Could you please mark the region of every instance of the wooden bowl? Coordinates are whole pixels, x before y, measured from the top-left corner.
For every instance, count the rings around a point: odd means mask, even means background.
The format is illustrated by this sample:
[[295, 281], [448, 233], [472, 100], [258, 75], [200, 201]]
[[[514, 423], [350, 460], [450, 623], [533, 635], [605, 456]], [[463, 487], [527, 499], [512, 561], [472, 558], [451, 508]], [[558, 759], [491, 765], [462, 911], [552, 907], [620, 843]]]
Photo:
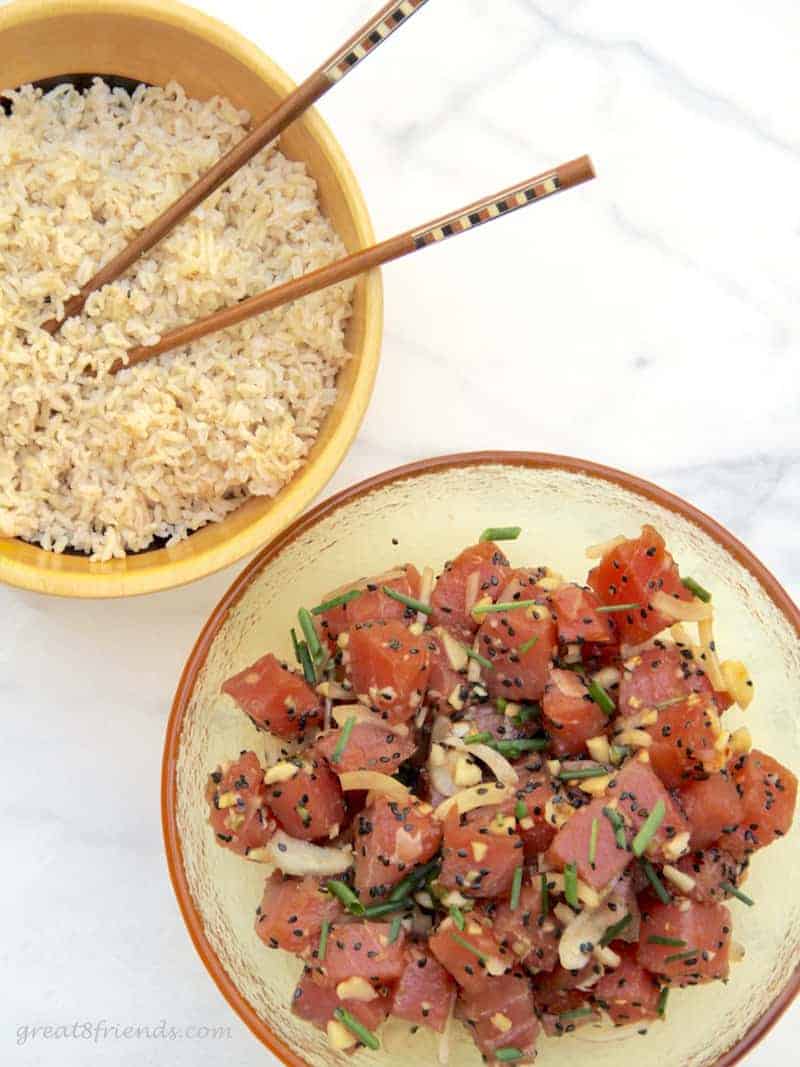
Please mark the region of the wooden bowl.
[[[325, 1036], [291, 1014], [291, 996], [301, 963], [282, 951], [270, 951], [257, 937], [253, 924], [267, 870], [217, 846], [208, 825], [204, 789], [210, 769], [245, 748], [263, 752], [264, 736], [218, 692], [221, 682], [268, 650], [292, 660], [290, 633], [299, 606], [317, 603], [321, 594], [359, 575], [376, 574], [407, 562], [438, 567], [489, 525], [522, 525], [522, 537], [503, 546], [514, 565], [547, 564], [575, 579], [587, 573], [586, 547], [622, 533], [631, 536], [647, 521], [661, 530], [685, 573], [693, 575], [714, 594], [716, 639], [723, 655], [745, 659], [755, 681], [755, 697], [746, 714], [734, 708], [725, 713], [726, 729], [747, 723], [755, 743], [800, 775], [800, 736], [794, 698], [800, 684], [800, 612], [767, 569], [724, 528], [679, 498], [635, 477], [585, 461], [544, 454], [488, 452], [441, 457], [383, 473], [333, 496], [298, 519], [247, 566], [212, 612], [188, 660], [176, 694], [165, 740], [162, 782], [162, 810], [167, 860], [187, 930], [214, 982], [254, 1034], [289, 1067], [331, 1067], [344, 1061], [326, 1045]], [[731, 1067], [773, 1024], [800, 989], [800, 817], [785, 838], [754, 857], [746, 887], [757, 906], [731, 901], [734, 937], [745, 946], [745, 959], [732, 968], [730, 982], [671, 992], [666, 1022], [620, 1029], [591, 1027], [541, 1042], [536, 1067], [624, 1067], [668, 1063], [683, 1067]], [[436, 1036], [422, 1028], [412, 1036], [406, 1024], [390, 1023], [381, 1052], [360, 1051], [351, 1062], [359, 1067], [397, 1067], [437, 1063]], [[455, 1026], [449, 1063], [454, 1067], [481, 1067], [481, 1059], [467, 1032]]]
[[[88, 74], [116, 75], [156, 85], [177, 79], [194, 98], [223, 94], [258, 120], [294, 87], [287, 75], [259, 50], [233, 30], [174, 0], [22, 0], [0, 8], [0, 77], [4, 88], [63, 75]], [[383, 324], [382, 283], [376, 270], [358, 281], [346, 344], [353, 357], [339, 374], [339, 394], [301, 471], [273, 498], [252, 498], [221, 522], [206, 526], [175, 547], [154, 549], [105, 563], [92, 563], [85, 556], [53, 554], [18, 540], [0, 538], [0, 580], [32, 591], [72, 597], [116, 597], [147, 593], [180, 585], [215, 572], [268, 542], [307, 506], [333, 475], [353, 441], [369, 401], [378, 364]], [[374, 243], [374, 235], [362, 194], [341, 148], [320, 116], [311, 109], [281, 137], [281, 148], [289, 158], [303, 160], [317, 182], [322, 210], [331, 220], [349, 252]]]

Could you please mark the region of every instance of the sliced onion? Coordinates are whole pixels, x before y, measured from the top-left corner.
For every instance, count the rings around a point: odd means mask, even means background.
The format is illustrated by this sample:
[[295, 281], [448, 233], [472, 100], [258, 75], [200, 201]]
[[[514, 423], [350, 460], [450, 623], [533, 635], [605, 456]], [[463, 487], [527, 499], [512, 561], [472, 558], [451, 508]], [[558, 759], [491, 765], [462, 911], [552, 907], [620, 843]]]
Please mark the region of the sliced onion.
[[449, 1012], [442, 1032], [439, 1039], [438, 1050], [438, 1062], [442, 1067], [446, 1067], [449, 1061], [450, 1051], [450, 1035], [456, 998], [452, 995], [451, 999]]
[[458, 788], [453, 781], [448, 765], [445, 764], [441, 766], [429, 766], [429, 773], [432, 784], [436, 792], [446, 797], [452, 797], [458, 792]]
[[513, 797], [513, 791], [507, 787], [498, 784], [485, 783], [480, 785], [467, 788], [444, 801], [434, 810], [434, 817], [439, 820], [444, 820], [454, 806], [460, 815], [481, 807], [501, 804]]
[[458, 641], [443, 627], [437, 627], [433, 632], [435, 636], [439, 639], [441, 643], [451, 667], [455, 671], [459, 672], [467, 669], [469, 662], [466, 650], [462, 644]]
[[653, 594], [650, 600], [650, 604], [656, 611], [670, 619], [677, 621], [693, 621], [698, 622], [704, 619], [711, 618], [713, 614], [713, 609], [710, 603], [706, 603], [696, 598], [689, 601], [680, 600], [659, 590]]
[[702, 656], [708, 677], [715, 691], [720, 692], [727, 692], [727, 687], [714, 646], [715, 646], [712, 617], [698, 621], [698, 630], [702, 651]]
[[605, 542], [592, 545], [587, 547], [585, 551], [586, 557], [590, 559], [600, 559], [626, 541], [626, 539], [622, 534]]
[[[421, 579], [419, 599], [421, 603], [429, 606], [433, 587], [434, 575], [433, 570], [430, 566], [426, 566], [423, 571]], [[427, 613], [419, 611], [417, 615], [416, 621], [424, 626], [427, 622]]]
[[465, 613], [470, 614], [478, 599], [480, 576], [480, 571], [473, 571], [468, 577], [465, 586]]
[[390, 797], [400, 801], [408, 800], [409, 790], [399, 781], [387, 775], [372, 771], [356, 771], [342, 774], [338, 777], [343, 791], [358, 791], [362, 790]]
[[449, 746], [465, 752], [486, 764], [499, 781], [508, 786], [515, 786], [519, 780], [518, 775], [511, 763], [501, 754], [487, 745], [482, 743], [466, 745], [458, 739], [450, 737], [444, 739], [442, 743]]
[[301, 877], [308, 875], [323, 877], [344, 873], [353, 865], [352, 849], [348, 846], [342, 848], [324, 847], [293, 838], [279, 830], [262, 851], [268, 854], [270, 862], [286, 874]]

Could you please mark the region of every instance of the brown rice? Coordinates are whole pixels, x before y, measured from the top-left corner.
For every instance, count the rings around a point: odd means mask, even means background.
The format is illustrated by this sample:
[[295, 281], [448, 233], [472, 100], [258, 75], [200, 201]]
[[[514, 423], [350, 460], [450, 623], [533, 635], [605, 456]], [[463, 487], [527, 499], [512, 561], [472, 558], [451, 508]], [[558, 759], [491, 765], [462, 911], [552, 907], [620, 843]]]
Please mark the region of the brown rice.
[[82, 315], [68, 321], [54, 339], [39, 328], [113, 254], [241, 137], [249, 117], [224, 99], [192, 101], [177, 84], [126, 93], [97, 81], [85, 95], [65, 84], [44, 95], [30, 86], [4, 94], [14, 103], [10, 116], [0, 115], [0, 426], [0, 534], [25, 538], [57, 552], [71, 546], [102, 560], [145, 548], [157, 537], [176, 542], [203, 524], [221, 519], [250, 495], [274, 495], [300, 467], [336, 394], [336, 375], [347, 358], [343, 333], [351, 310], [352, 286], [342, 284], [113, 377], [106, 369], [133, 344], [152, 343], [163, 331], [317, 267], [343, 254], [341, 242], [319, 209], [315, 184], [302, 164], [288, 160], [271, 145], [117, 282], [91, 296]]

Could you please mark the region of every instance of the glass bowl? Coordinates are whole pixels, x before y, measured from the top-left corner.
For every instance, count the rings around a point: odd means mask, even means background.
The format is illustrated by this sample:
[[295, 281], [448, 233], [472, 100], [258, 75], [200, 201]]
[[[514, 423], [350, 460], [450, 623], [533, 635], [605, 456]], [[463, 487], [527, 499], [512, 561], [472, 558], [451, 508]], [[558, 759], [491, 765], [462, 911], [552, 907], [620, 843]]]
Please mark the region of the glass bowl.
[[[163, 815], [167, 857], [176, 894], [191, 937], [218, 987], [252, 1031], [287, 1065], [320, 1067], [340, 1061], [320, 1032], [290, 1014], [291, 995], [301, 964], [283, 952], [268, 950], [254, 933], [254, 918], [266, 871], [218, 847], [207, 827], [204, 787], [210, 769], [245, 747], [263, 751], [264, 735], [217, 698], [221, 682], [268, 650], [291, 660], [290, 630], [297, 608], [356, 576], [382, 572], [406, 561], [438, 567], [489, 525], [521, 524], [522, 537], [506, 546], [512, 563], [547, 564], [576, 579], [588, 571], [584, 548], [652, 522], [661, 532], [684, 570], [714, 592], [717, 642], [725, 655], [744, 659], [755, 681], [756, 696], [746, 715], [734, 708], [725, 715], [729, 728], [747, 722], [755, 742], [800, 774], [800, 723], [795, 706], [800, 679], [800, 613], [774, 578], [732, 535], [699, 511], [650, 483], [591, 463], [550, 455], [514, 453], [478, 453], [434, 459], [387, 472], [335, 495], [302, 517], [257, 556], [218, 604], [202, 632], [183, 673], [168, 726], [163, 765]], [[790, 1002], [800, 986], [800, 820], [784, 839], [755, 857], [747, 887], [756, 907], [732, 901], [736, 939], [746, 947], [745, 961], [733, 967], [729, 982], [672, 992], [666, 1021], [650, 1025], [645, 1037], [632, 1028], [589, 1027], [559, 1039], [540, 1038], [540, 1067], [569, 1062], [572, 1067], [619, 1067], [670, 1062], [685, 1067], [728, 1067], [758, 1040]], [[436, 1062], [438, 1037], [422, 1029], [412, 1036], [408, 1024], [393, 1022], [385, 1026], [382, 1052], [359, 1051], [356, 1061], [366, 1067]], [[482, 1059], [461, 1024], [452, 1025], [450, 1067], [478, 1067]]]

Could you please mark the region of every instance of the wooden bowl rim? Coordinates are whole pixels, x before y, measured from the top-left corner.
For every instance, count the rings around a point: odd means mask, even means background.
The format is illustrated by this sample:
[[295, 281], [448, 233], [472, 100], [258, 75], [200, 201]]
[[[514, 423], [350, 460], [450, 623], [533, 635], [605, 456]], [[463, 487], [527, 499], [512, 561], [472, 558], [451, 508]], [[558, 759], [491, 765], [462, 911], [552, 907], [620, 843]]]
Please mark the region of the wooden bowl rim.
[[[206, 576], [236, 562], [274, 537], [320, 493], [346, 456], [362, 422], [372, 394], [380, 356], [383, 330], [383, 291], [381, 273], [376, 269], [364, 276], [364, 334], [360, 352], [360, 366], [351, 385], [347, 400], [324, 447], [286, 484], [264, 514], [233, 535], [178, 559], [168, 558], [169, 549], [156, 549], [147, 555], [153, 560], [128, 572], [125, 559], [93, 564], [86, 558], [81, 569], [60, 570], [57, 565], [61, 557], [37, 548], [35, 564], [5, 554], [3, 547], [16, 541], [0, 537], [0, 580], [12, 586], [50, 595], [78, 598], [111, 598], [145, 594], [177, 587]], [[179, 28], [214, 45], [257, 74], [269, 87], [286, 96], [296, 85], [274, 61], [242, 35], [221, 22], [176, 0], [16, 0], [0, 9], [0, 34], [16, 26], [60, 16], [101, 16], [110, 14], [151, 19]], [[329, 159], [342, 197], [347, 204], [364, 247], [375, 242], [374, 230], [361, 188], [339, 143], [317, 110], [311, 107], [301, 118], [309, 135]], [[225, 519], [214, 526], [224, 529]]]
[[[162, 764], [161, 797], [163, 832], [168, 869], [178, 904], [193, 944], [209, 974], [228, 1003], [256, 1037], [288, 1067], [308, 1067], [308, 1062], [300, 1058], [253, 1008], [229, 976], [204, 933], [202, 918], [195, 907], [184, 868], [182, 848], [177, 826], [177, 765], [182, 727], [193, 689], [212, 645], [229, 614], [265, 566], [287, 546], [327, 516], [360, 497], [412, 477], [458, 468], [499, 464], [566, 471], [614, 483], [684, 517], [712, 538], [754, 577], [800, 637], [800, 611], [772, 573], [738, 539], [714, 519], [681, 498], [644, 479], [595, 462], [549, 453], [502, 451], [481, 451], [446, 455], [409, 463], [370, 477], [329, 497], [302, 515], [260, 551], [241, 572], [212, 611], [188, 657], [177, 688], [167, 726]], [[711, 1067], [734, 1067], [778, 1021], [800, 991], [800, 963], [783, 989], [739, 1040], [716, 1060]]]

